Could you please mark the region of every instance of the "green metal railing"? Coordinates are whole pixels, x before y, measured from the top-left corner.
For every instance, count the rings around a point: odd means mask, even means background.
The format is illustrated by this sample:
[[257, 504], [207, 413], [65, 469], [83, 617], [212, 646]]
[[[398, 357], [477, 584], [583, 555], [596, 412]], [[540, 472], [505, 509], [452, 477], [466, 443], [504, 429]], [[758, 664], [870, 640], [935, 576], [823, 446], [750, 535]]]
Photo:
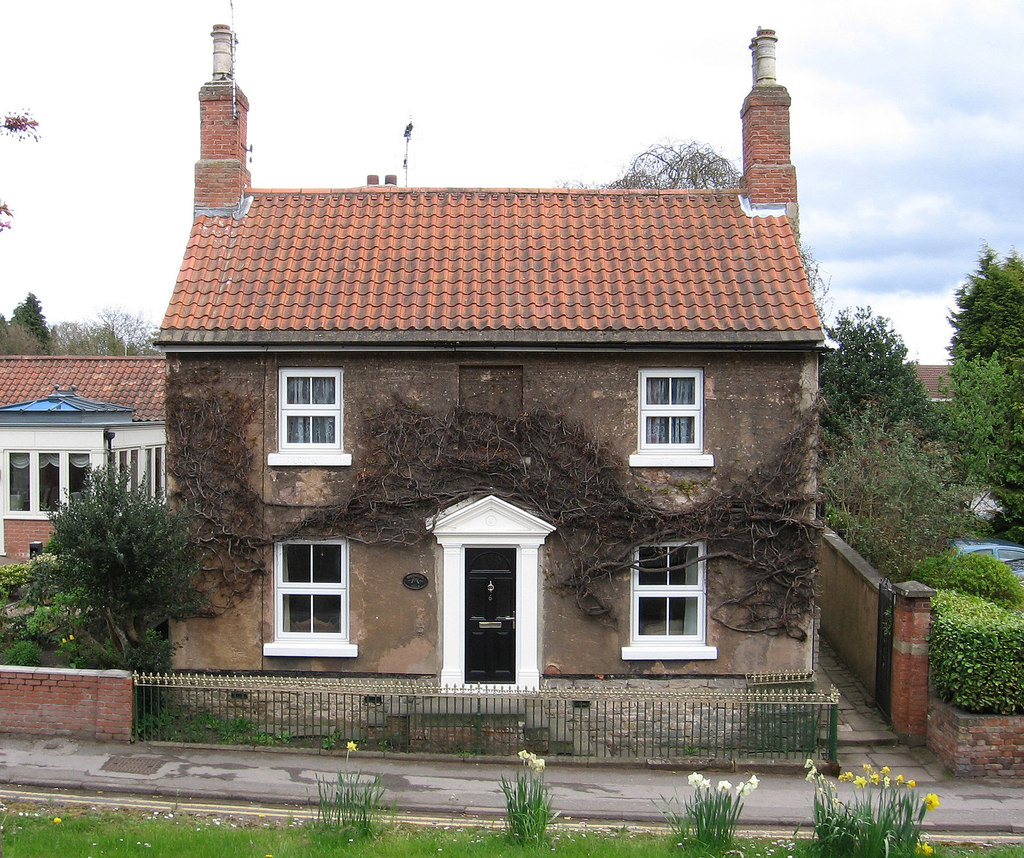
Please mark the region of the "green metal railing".
[[838, 694], [787, 689], [734, 692], [702, 690], [654, 692], [626, 688], [486, 691], [389, 682], [249, 676], [172, 675], [135, 674], [135, 737], [140, 740], [261, 745], [282, 745], [344, 751], [350, 740], [363, 750], [511, 756], [523, 748], [542, 755], [567, 755], [596, 759], [655, 759], [693, 757], [721, 760], [802, 760], [810, 755], [835, 760]]

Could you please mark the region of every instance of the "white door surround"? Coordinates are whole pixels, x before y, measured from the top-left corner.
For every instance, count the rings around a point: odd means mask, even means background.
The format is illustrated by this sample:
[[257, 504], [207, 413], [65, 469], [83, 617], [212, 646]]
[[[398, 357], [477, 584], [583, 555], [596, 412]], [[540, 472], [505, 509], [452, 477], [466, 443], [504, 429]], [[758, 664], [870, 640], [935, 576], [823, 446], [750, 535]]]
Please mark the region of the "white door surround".
[[539, 549], [554, 527], [538, 517], [492, 495], [479, 500], [458, 504], [442, 512], [433, 523], [432, 531], [443, 551], [441, 576], [442, 600], [441, 628], [442, 666], [440, 680], [443, 685], [465, 686], [466, 583], [464, 561], [464, 547], [481, 546], [514, 548], [517, 556], [516, 604], [516, 688], [537, 689], [540, 683], [539, 618], [540, 586]]

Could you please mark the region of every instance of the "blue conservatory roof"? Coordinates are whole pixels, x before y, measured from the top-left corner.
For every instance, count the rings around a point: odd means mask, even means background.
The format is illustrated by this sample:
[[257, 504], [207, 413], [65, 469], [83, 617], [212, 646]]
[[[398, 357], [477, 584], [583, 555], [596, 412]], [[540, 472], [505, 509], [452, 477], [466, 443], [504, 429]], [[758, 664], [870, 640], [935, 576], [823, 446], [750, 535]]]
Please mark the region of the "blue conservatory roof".
[[78, 395], [74, 386], [69, 390], [60, 390], [56, 385], [54, 393], [44, 398], [0, 406], [0, 423], [8, 425], [44, 424], [55, 425], [101, 423], [105, 424], [130, 422], [135, 409], [125, 406], [86, 398]]

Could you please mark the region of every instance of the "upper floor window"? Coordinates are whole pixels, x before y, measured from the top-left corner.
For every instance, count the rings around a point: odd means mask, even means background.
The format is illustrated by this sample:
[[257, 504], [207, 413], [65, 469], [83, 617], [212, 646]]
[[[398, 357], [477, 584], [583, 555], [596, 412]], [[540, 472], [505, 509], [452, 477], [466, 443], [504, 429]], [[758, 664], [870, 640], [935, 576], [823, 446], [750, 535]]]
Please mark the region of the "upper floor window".
[[629, 458], [632, 466], [689, 466], [708, 467], [714, 464], [713, 456], [704, 453], [704, 382], [703, 371], [699, 369], [642, 369], [639, 374], [638, 433], [638, 452]]
[[279, 370], [278, 451], [269, 455], [269, 464], [274, 465], [308, 464], [346, 465], [351, 463], [351, 456], [342, 452], [343, 428], [343, 396], [342, 371], [338, 369], [291, 368]]

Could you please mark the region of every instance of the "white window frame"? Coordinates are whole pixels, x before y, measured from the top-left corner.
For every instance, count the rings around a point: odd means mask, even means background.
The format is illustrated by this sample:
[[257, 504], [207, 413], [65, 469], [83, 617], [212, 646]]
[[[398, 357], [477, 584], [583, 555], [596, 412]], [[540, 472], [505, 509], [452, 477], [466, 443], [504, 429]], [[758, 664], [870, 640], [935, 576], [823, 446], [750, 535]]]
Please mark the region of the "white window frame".
[[[2, 464], [4, 473], [2, 506], [5, 516], [12, 518], [48, 518], [52, 510], [40, 508], [40, 478], [39, 471], [40, 455], [58, 455], [58, 486], [59, 504], [67, 503], [69, 497], [71, 456], [85, 456], [89, 458], [88, 469], [93, 467], [97, 464], [88, 450], [64, 450], [52, 449], [35, 450], [22, 448], [3, 451]], [[11, 508], [11, 492], [10, 481], [11, 475], [10, 458], [12, 454], [17, 455], [29, 455], [29, 495], [27, 499], [27, 508], [19, 510]]]
[[[274, 640], [264, 643], [263, 650], [265, 656], [354, 657], [358, 656], [358, 646], [350, 642], [349, 593], [350, 586], [348, 542], [344, 539], [323, 540], [291, 540], [274, 544]], [[308, 632], [289, 632], [284, 629], [284, 597], [291, 594], [308, 595], [341, 595], [341, 631], [337, 633], [316, 632], [312, 629]], [[339, 583], [327, 582], [284, 582], [285, 548], [292, 545], [312, 546], [323, 545], [340, 545], [340, 579]]]
[[[353, 458], [343, 450], [344, 423], [343, 418], [343, 371], [339, 368], [290, 367], [279, 369], [278, 400], [277, 416], [278, 422], [278, 451], [268, 454], [268, 464], [274, 466], [296, 465], [301, 466], [319, 465], [330, 466], [350, 466]], [[305, 442], [301, 443], [289, 442], [287, 438], [287, 420], [289, 416], [329, 416], [335, 419], [335, 440], [331, 443]], [[330, 405], [314, 404], [302, 404], [290, 405], [287, 400], [287, 382], [294, 378], [332, 378], [335, 384], [336, 402]]]
[[[704, 451], [704, 374], [701, 368], [667, 368], [642, 368], [638, 375], [638, 431], [637, 452], [630, 456], [629, 465], [636, 467], [714, 467], [714, 456]], [[652, 378], [689, 378], [694, 380], [694, 404], [651, 404], [647, 402], [647, 381]], [[694, 425], [694, 440], [688, 443], [650, 442], [647, 438], [647, 420], [654, 417], [692, 417]]]
[[[707, 660], [717, 658], [717, 647], [707, 646], [707, 603], [706, 542], [674, 542], [636, 548], [630, 579], [630, 644], [622, 649], [622, 659], [627, 660]], [[690, 634], [639, 635], [639, 609], [640, 599], [645, 597], [680, 597], [697, 599], [697, 632]], [[643, 585], [639, 583], [641, 549], [650, 547], [669, 549], [692, 546], [697, 552], [697, 583], [689, 585]]]

